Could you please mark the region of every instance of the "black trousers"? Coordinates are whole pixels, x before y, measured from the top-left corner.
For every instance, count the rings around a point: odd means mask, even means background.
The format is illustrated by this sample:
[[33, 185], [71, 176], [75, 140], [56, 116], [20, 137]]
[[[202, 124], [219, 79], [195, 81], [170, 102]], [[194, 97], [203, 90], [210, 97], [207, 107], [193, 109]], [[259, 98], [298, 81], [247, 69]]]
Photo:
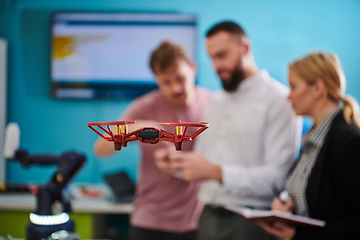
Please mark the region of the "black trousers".
[[196, 231], [181, 233], [167, 232], [148, 229], [140, 228], [132, 226], [130, 232], [130, 240], [196, 240]]
[[205, 206], [205, 207], [200, 217], [199, 223], [198, 236], [197, 240], [277, 240], [277, 238], [267, 233], [259, 226], [254, 222], [247, 220], [242, 216], [232, 212], [220, 207]]

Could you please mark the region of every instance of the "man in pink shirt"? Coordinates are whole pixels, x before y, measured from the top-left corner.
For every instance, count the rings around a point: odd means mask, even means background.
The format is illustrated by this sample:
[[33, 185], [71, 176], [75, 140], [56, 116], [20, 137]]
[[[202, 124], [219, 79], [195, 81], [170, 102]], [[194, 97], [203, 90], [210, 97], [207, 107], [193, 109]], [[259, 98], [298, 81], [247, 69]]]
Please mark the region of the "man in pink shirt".
[[[171, 240], [189, 240], [195, 239], [198, 219], [203, 207], [201, 203], [197, 201], [197, 195], [200, 183], [184, 181], [170, 174], [159, 170], [156, 165], [153, 154], [156, 149], [168, 147], [167, 143], [141, 144], [142, 154], [141, 158], [139, 182], [134, 203], [134, 210], [131, 216], [131, 240], [158, 240], [162, 239]], [[120, 120], [135, 120], [136, 124], [129, 125], [129, 132], [144, 126], [156, 126], [157, 123], [174, 121], [195, 122], [202, 122], [204, 110], [211, 97], [210, 92], [195, 85], [196, 66], [183, 48], [172, 43], [165, 41], [151, 54], [150, 66], [156, 77], [159, 90], [155, 90], [133, 101], [122, 115]], [[115, 153], [112, 143], [99, 138], [95, 144], [94, 149], [96, 155], [104, 157]], [[194, 141], [183, 143], [183, 151], [193, 150]], [[157, 126], [168, 131], [174, 131], [173, 126]], [[186, 134], [190, 134], [198, 129], [189, 127]]]

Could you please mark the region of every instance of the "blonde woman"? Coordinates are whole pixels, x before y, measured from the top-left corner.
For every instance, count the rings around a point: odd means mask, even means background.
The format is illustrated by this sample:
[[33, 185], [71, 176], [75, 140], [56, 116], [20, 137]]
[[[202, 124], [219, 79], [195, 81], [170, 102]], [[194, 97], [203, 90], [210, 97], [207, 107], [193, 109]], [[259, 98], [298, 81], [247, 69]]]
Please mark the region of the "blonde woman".
[[289, 211], [301, 215], [326, 221], [326, 226], [322, 228], [294, 227], [278, 223], [271, 225], [262, 222], [258, 223], [266, 231], [281, 238], [304, 239], [308, 240], [313, 239], [350, 239], [354, 236], [359, 236], [358, 231], [360, 223], [360, 138], [358, 104], [353, 98], [344, 96], [345, 84], [345, 78], [340, 63], [335, 55], [327, 53], [313, 53], [289, 65], [289, 82], [291, 90], [289, 97], [297, 114], [310, 116], [314, 121], [314, 126], [307, 132], [302, 141], [303, 147], [299, 159], [290, 174], [286, 184], [286, 189], [292, 199], [285, 202], [275, 199], [272, 205], [272, 210]]

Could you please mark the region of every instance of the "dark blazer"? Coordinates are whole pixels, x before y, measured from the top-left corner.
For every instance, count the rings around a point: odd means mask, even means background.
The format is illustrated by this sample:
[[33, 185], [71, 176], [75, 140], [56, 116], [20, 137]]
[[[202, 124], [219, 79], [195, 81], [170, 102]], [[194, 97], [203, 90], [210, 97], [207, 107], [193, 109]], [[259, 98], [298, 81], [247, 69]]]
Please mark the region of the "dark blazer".
[[313, 239], [319, 240], [324, 239], [360, 239], [360, 129], [354, 125], [350, 125], [345, 121], [342, 110], [336, 116], [327, 134], [323, 145], [309, 177], [306, 192], [306, 197], [310, 217], [326, 221], [326, 226], [321, 228], [297, 227], [296, 233], [294, 239], [304, 239], [308, 240]]

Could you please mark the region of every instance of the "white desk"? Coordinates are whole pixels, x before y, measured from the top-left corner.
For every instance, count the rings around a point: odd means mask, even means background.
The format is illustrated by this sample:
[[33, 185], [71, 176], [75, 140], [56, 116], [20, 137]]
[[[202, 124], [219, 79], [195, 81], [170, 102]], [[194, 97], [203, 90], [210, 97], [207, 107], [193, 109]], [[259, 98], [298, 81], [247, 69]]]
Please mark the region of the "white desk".
[[[104, 199], [81, 198], [71, 200], [72, 209], [74, 213], [83, 213], [106, 214], [130, 214], [133, 208], [131, 203], [118, 204], [112, 203]], [[0, 209], [7, 210], [30, 211], [35, 210], [36, 204], [36, 197], [32, 194], [28, 194], [22, 193], [18, 194], [14, 193], [10, 194], [0, 194]]]
[[[82, 238], [86, 239], [103, 238], [105, 234], [106, 219], [105, 219], [107, 214], [128, 214], [132, 212], [133, 208], [131, 203], [121, 204], [112, 203], [103, 198], [76, 198], [71, 200], [72, 210], [71, 218], [76, 221], [77, 227], [77, 232], [81, 233]], [[24, 238], [26, 226], [29, 220], [29, 212], [35, 211], [36, 205], [36, 198], [34, 194], [20, 193], [6, 193], [4, 194], [0, 194], [0, 234], [6, 236], [8, 233], [15, 237]], [[14, 229], [10, 229], [13, 224], [20, 224], [21, 227]], [[5, 216], [9, 217], [9, 213], [14, 216], [8, 221]], [[105, 189], [102, 185], [101, 188], [107, 191], [105, 186]]]

